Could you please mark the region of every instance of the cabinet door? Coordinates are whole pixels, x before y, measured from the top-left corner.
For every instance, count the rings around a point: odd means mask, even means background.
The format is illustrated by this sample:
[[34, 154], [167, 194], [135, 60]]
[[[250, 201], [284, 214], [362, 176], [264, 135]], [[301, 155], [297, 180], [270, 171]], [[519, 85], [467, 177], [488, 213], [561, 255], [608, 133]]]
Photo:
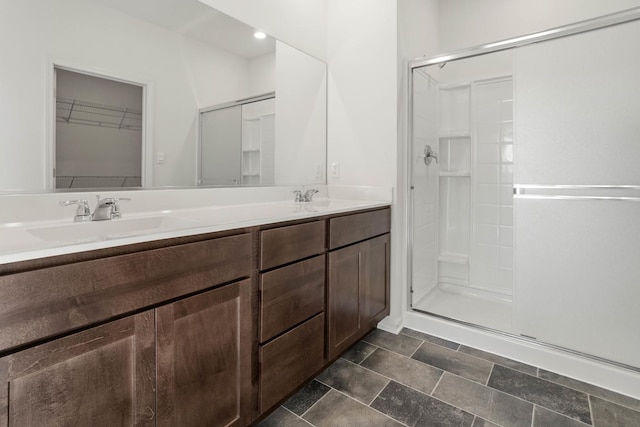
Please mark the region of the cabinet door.
[[328, 347], [329, 359], [335, 358], [361, 337], [363, 327], [361, 323], [362, 317], [360, 310], [360, 302], [364, 272], [363, 267], [363, 260], [362, 245], [356, 244], [329, 253], [328, 314]]
[[96, 327], [0, 358], [0, 378], [4, 383], [0, 391], [0, 426], [90, 425], [95, 426], [153, 426], [155, 422], [155, 361], [154, 318], [152, 310]]
[[251, 332], [250, 280], [231, 284], [157, 308], [157, 338], [158, 426], [238, 426], [247, 424], [250, 408]]
[[367, 331], [376, 327], [377, 323], [389, 314], [390, 274], [390, 236], [387, 234], [382, 236], [363, 242], [364, 262], [364, 291], [360, 309], [364, 317], [362, 322]]

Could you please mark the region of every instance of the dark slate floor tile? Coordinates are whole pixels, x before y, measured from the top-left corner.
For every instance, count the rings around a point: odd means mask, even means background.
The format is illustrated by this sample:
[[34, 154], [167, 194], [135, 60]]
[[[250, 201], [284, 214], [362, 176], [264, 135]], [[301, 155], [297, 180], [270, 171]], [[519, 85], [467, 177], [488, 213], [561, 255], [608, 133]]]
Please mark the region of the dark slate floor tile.
[[265, 419], [256, 426], [258, 427], [311, 427], [310, 424], [287, 410], [281, 406], [277, 409]]
[[331, 389], [327, 386], [314, 380], [305, 386], [283, 404], [283, 406], [299, 416], [301, 416], [314, 404]]
[[360, 366], [347, 361], [343, 359], [338, 359], [317, 377], [317, 380], [346, 394], [368, 405], [387, 384], [389, 380]]
[[362, 340], [386, 349], [409, 357], [418, 347], [421, 343], [420, 340], [400, 334], [396, 335], [379, 329], [375, 329]]
[[400, 333], [411, 337], [443, 346], [449, 348], [453, 350], [457, 350], [460, 345], [458, 343], [437, 337], [410, 329], [406, 328], [403, 328]]
[[478, 417], [476, 417], [472, 426], [473, 427], [499, 427], [499, 426], [495, 424]]
[[534, 410], [534, 414], [532, 427], [549, 427], [551, 426], [556, 427], [588, 427], [589, 425], [549, 410], [539, 406], [535, 406]]
[[458, 427], [471, 426], [474, 420], [473, 415], [398, 383], [391, 381], [370, 406], [409, 426], [453, 426]]
[[362, 341], [358, 341], [358, 342], [349, 348], [341, 357], [354, 363], [359, 364], [374, 351], [377, 347], [366, 342]]
[[542, 369], [540, 369], [538, 375], [539, 377], [586, 393], [595, 396], [602, 398], [609, 401], [629, 408], [640, 412], [640, 400], [636, 399], [593, 385]]
[[464, 346], [463, 345], [457, 350], [463, 353], [468, 354], [495, 363], [533, 375], [537, 375], [537, 368], [533, 366], [529, 365], [501, 356], [470, 347]]
[[628, 408], [599, 398], [594, 396], [590, 396], [591, 405], [593, 417], [594, 426], [601, 427], [621, 427], [640, 426], [640, 412]]
[[416, 389], [430, 395], [441, 376], [443, 371], [410, 358], [379, 348], [360, 364], [365, 367], [387, 377]]
[[589, 424], [591, 420], [587, 395], [581, 392], [505, 367], [495, 365], [488, 382], [489, 386], [565, 415]]
[[304, 419], [315, 426], [320, 427], [401, 427], [401, 424], [382, 414], [334, 390], [331, 390], [321, 399], [304, 415]]
[[449, 373], [445, 373], [436, 388], [432, 395], [441, 400], [482, 418], [500, 425], [530, 427], [533, 411], [533, 404], [483, 385]]
[[412, 358], [436, 367], [456, 374], [469, 379], [485, 384], [489, 376], [493, 364], [487, 361], [434, 344], [424, 342], [413, 355]]

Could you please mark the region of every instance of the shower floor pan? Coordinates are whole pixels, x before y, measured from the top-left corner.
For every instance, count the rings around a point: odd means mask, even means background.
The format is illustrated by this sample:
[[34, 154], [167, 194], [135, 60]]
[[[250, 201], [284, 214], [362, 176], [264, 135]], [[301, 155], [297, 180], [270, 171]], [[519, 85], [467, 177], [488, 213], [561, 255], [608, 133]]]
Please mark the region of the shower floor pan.
[[419, 300], [413, 303], [413, 309], [501, 331], [512, 333], [512, 304], [509, 296], [473, 288], [446, 283], [439, 283]]

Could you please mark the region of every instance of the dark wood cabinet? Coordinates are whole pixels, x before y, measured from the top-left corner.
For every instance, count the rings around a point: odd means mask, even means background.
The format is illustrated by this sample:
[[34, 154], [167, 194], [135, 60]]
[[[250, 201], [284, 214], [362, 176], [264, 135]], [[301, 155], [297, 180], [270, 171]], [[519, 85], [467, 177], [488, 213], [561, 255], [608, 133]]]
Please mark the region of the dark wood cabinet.
[[326, 260], [324, 253], [326, 249], [325, 221], [312, 221], [305, 223], [273, 228], [261, 232], [261, 246], [259, 354], [259, 411], [263, 413], [271, 408], [310, 378], [324, 365], [325, 328]]
[[[346, 223], [352, 224], [360, 220], [365, 223], [354, 227], [361, 231], [348, 234], [354, 239], [360, 239], [382, 231], [387, 233], [328, 252], [328, 290], [327, 313], [328, 358], [333, 359], [337, 357], [350, 346], [375, 327], [380, 320], [389, 314], [390, 259], [389, 216], [388, 209], [364, 214], [351, 215]], [[342, 244], [353, 242], [330, 230], [330, 235], [336, 236], [334, 240]], [[340, 230], [344, 229], [345, 219], [340, 217], [336, 221]], [[381, 218], [386, 218], [386, 226], [381, 225]], [[369, 227], [365, 221], [372, 221]]]
[[0, 358], [0, 376], [2, 383], [0, 390], [0, 426], [71, 426], [126, 426], [131, 425], [154, 426], [156, 410], [155, 395], [155, 347], [154, 312], [151, 310], [96, 327]]
[[0, 382], [0, 427], [31, 425], [154, 426], [247, 426], [274, 407], [370, 330], [389, 312], [389, 246], [390, 210], [385, 208], [297, 221], [279, 226], [274, 224], [196, 236], [192, 236], [6, 265], [0, 269]]
[[260, 408], [261, 412], [267, 411], [321, 369], [324, 363], [324, 314], [322, 313], [260, 347], [260, 362], [261, 366], [260, 387]]
[[389, 315], [390, 301], [390, 235], [386, 234], [381, 236], [374, 238], [364, 243], [365, 267], [364, 294], [361, 300], [361, 307], [363, 318], [363, 325], [367, 331], [375, 328], [380, 320]]
[[158, 426], [242, 426], [248, 424], [250, 387], [251, 325], [250, 284], [248, 280], [225, 286], [157, 308], [157, 378]]
[[325, 295], [325, 255], [320, 255], [297, 263], [261, 274], [260, 285], [260, 343], [265, 342], [292, 327], [315, 315], [324, 311]]
[[359, 339], [363, 329], [360, 301], [363, 297], [364, 271], [363, 254], [361, 245], [356, 244], [329, 253], [328, 274], [329, 278], [328, 285], [328, 347], [329, 359], [333, 359]]

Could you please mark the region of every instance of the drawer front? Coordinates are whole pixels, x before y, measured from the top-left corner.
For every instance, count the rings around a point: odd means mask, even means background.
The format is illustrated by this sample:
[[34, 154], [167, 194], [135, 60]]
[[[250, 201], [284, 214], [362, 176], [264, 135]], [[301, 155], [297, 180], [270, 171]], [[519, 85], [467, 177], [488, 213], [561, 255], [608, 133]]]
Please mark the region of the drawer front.
[[297, 387], [312, 376], [324, 366], [323, 354], [324, 350], [324, 314], [319, 314], [301, 325], [265, 345], [260, 347], [261, 374], [260, 379], [260, 412], [265, 411], [278, 402]]
[[261, 271], [325, 252], [325, 225], [324, 221], [314, 221], [307, 223], [283, 227], [262, 231], [261, 236]]
[[341, 247], [379, 235], [390, 232], [390, 209], [379, 210], [355, 214], [330, 219], [330, 226], [329, 249]]
[[0, 276], [0, 351], [102, 321], [132, 311], [237, 279], [249, 276], [251, 271], [251, 238], [250, 233], [234, 236], [168, 247], [3, 276]]
[[324, 311], [325, 287], [325, 256], [322, 255], [268, 272], [261, 275], [260, 287], [261, 297], [261, 314], [260, 341], [264, 342], [320, 312]]

